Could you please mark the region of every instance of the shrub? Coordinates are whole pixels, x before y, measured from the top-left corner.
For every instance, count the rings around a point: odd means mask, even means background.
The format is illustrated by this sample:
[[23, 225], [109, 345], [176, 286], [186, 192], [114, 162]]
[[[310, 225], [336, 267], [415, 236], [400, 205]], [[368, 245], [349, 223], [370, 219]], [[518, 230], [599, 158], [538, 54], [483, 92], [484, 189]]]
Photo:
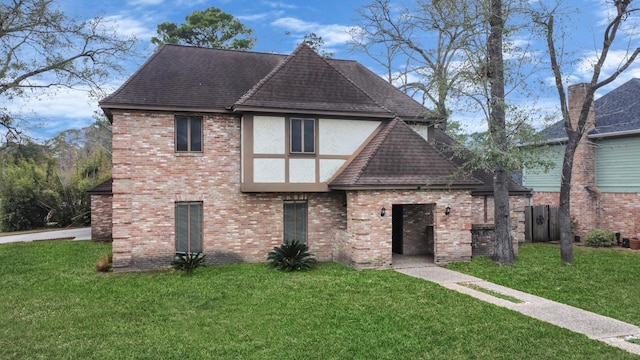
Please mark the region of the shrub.
[[584, 238], [584, 242], [586, 246], [601, 247], [610, 247], [613, 243], [613, 233], [610, 231], [602, 229], [595, 229], [587, 234]]
[[112, 267], [112, 254], [102, 256], [97, 262], [96, 265], [96, 270], [99, 272], [107, 272], [111, 271]]
[[269, 252], [267, 259], [271, 268], [273, 268], [284, 271], [297, 271], [310, 269], [314, 267], [317, 259], [313, 258], [313, 254], [309, 253], [308, 245], [296, 241], [285, 243], [278, 247], [274, 247], [273, 251]]
[[192, 274], [193, 270], [197, 268], [202, 265], [206, 256], [201, 253], [190, 253], [186, 254], [177, 254], [171, 264], [174, 269], [186, 271], [187, 274]]

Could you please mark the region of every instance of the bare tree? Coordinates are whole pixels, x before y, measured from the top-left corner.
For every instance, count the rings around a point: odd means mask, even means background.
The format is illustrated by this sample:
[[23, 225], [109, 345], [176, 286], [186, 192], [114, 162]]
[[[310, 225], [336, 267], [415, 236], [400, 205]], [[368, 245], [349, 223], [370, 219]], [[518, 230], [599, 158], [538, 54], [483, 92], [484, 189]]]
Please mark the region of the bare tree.
[[[450, 114], [447, 101], [450, 96], [455, 96], [465, 81], [464, 76], [468, 73], [459, 70], [470, 67], [465, 63], [464, 51], [469, 45], [469, 39], [477, 34], [478, 22], [482, 17], [477, 15], [476, 2], [443, 0], [417, 0], [411, 8], [401, 8], [387, 0], [376, 0], [358, 10], [362, 22], [352, 31], [352, 43], [355, 49], [363, 51], [385, 67], [387, 81], [394, 83], [401, 83], [401, 88], [411, 95], [421, 94], [424, 103], [429, 103], [443, 120], [442, 127], [446, 129], [446, 121]], [[399, 63], [404, 65], [395, 67]]]
[[608, 2], [613, 13], [604, 31], [602, 42], [602, 46], [597, 53], [590, 81], [584, 85], [584, 96], [579, 117], [573, 126], [570, 118], [568, 100], [565, 91], [565, 83], [559, 59], [561, 54], [556, 43], [555, 24], [555, 15], [559, 8], [558, 4], [554, 7], [549, 8], [540, 3], [534, 4], [538, 6], [532, 11], [534, 22], [540, 26], [545, 36], [548, 49], [549, 58], [559, 99], [564, 126], [568, 139], [566, 144], [562, 167], [559, 210], [561, 237], [561, 259], [565, 262], [573, 262], [573, 254], [571, 234], [570, 193], [573, 163], [576, 150], [587, 129], [587, 122], [590, 109], [592, 105], [595, 92], [600, 88], [612, 82], [632, 64], [640, 53], [640, 47], [628, 47], [628, 52], [626, 57], [613, 73], [601, 79], [602, 70], [609, 53], [617, 38], [622, 27], [631, 15], [640, 9], [631, 7], [633, 0], [616, 0]]
[[[62, 12], [56, 8], [53, 0], [13, 0], [0, 3], [0, 97], [9, 100], [19, 97], [31, 96], [39, 90], [54, 90], [60, 88], [82, 88], [94, 92], [100, 92], [104, 81], [110, 74], [122, 70], [118, 62], [131, 54], [135, 39], [121, 37], [109, 30], [102, 18], [79, 21], [69, 18]], [[18, 121], [10, 109], [0, 107], [0, 125], [6, 129], [9, 135], [20, 136]]]

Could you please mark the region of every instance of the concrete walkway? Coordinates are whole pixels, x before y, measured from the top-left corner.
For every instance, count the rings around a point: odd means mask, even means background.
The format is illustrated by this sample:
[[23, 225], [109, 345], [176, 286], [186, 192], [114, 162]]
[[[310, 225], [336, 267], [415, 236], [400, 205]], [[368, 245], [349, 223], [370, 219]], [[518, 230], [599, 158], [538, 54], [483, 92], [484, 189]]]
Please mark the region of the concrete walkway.
[[[634, 344], [624, 340], [624, 336], [632, 335], [640, 337], [640, 327], [560, 303], [492, 283], [478, 278], [440, 267], [423, 263], [422, 267], [405, 265], [394, 266], [395, 270], [404, 274], [436, 283], [446, 288], [460, 292], [490, 303], [516, 311], [529, 316], [587, 336], [592, 339], [600, 341], [635, 354], [640, 354], [640, 345]], [[519, 304], [493, 296], [460, 284], [470, 284], [520, 300]]]
[[62, 229], [43, 232], [31, 233], [27, 233], [18, 235], [0, 236], [0, 244], [15, 242], [29, 242], [39, 240], [47, 240], [54, 239], [71, 238], [74, 240], [91, 240], [91, 227], [86, 227], [84, 228]]

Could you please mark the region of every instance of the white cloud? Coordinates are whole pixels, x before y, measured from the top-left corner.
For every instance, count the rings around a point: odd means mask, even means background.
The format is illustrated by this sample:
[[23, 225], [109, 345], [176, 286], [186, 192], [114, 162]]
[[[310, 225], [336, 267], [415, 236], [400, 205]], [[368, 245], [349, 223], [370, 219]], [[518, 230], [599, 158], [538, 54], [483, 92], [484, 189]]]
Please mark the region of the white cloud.
[[321, 37], [322, 37], [325, 46], [345, 45], [351, 38], [350, 31], [354, 29], [354, 27], [336, 24], [324, 25], [313, 22], [309, 22], [299, 19], [291, 17], [286, 17], [275, 20], [272, 25], [286, 30], [292, 32], [294, 35], [301, 36], [312, 32]]
[[298, 6], [291, 4], [286, 3], [277, 1], [264, 1], [263, 3], [268, 6], [274, 8], [294, 9], [296, 9], [299, 7]]
[[146, 21], [146, 23], [140, 20], [140, 18], [134, 18], [121, 15], [112, 15], [104, 18], [104, 26], [124, 36], [133, 36], [143, 41], [149, 41], [152, 37], [157, 35], [155, 28], [155, 25], [151, 28]]
[[235, 17], [241, 21], [248, 21], [246, 22], [264, 20], [270, 18], [275, 18], [281, 16], [285, 12], [281, 10], [277, 11], [275, 11], [260, 13], [258, 13], [250, 15], [240, 15]]
[[134, 0], [129, 2], [129, 5], [134, 6], [150, 6], [159, 5], [163, 3], [165, 1], [163, 0]]

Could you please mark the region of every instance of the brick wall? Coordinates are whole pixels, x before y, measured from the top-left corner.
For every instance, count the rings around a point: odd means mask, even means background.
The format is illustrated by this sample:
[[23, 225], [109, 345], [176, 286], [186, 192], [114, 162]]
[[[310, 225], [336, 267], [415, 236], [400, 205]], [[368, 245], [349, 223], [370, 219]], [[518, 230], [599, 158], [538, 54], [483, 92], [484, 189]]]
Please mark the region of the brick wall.
[[283, 200], [304, 199], [308, 200], [308, 242], [310, 249], [320, 261], [333, 260], [332, 241], [337, 231], [346, 228], [346, 209], [343, 205], [344, 197], [341, 193], [296, 194], [240, 193], [240, 120], [236, 116], [203, 114], [204, 151], [200, 154], [175, 154], [174, 149], [173, 114], [156, 112], [115, 112], [113, 122], [113, 243], [114, 269], [139, 269], [168, 267], [175, 253], [175, 201], [201, 201], [203, 205], [203, 252], [207, 254], [207, 263], [248, 262], [265, 262], [267, 253], [283, 242]]
[[112, 196], [103, 194], [91, 194], [91, 237], [93, 241], [112, 241]]
[[[181, 201], [198, 201], [203, 203], [203, 252], [207, 254], [207, 263], [250, 262], [264, 262], [268, 252], [282, 243], [283, 221], [283, 200], [304, 200], [308, 202], [308, 243], [311, 251], [321, 261], [335, 260], [359, 268], [389, 268], [391, 263], [392, 204], [433, 204], [434, 243], [433, 248], [435, 261], [440, 264], [471, 259], [471, 224], [493, 217], [492, 199], [471, 196], [468, 190], [442, 191], [413, 190], [401, 191], [357, 191], [297, 194], [291, 193], [241, 193], [240, 188], [240, 117], [227, 114], [203, 114], [203, 152], [195, 154], [175, 154], [174, 149], [174, 114], [161, 112], [113, 111], [113, 138], [113, 257], [115, 270], [129, 270], [168, 267], [175, 253], [175, 203]], [[516, 207], [512, 209], [515, 238], [521, 234]], [[380, 209], [384, 206], [388, 214], [381, 218]], [[453, 209], [447, 217], [444, 212], [446, 205]]]

